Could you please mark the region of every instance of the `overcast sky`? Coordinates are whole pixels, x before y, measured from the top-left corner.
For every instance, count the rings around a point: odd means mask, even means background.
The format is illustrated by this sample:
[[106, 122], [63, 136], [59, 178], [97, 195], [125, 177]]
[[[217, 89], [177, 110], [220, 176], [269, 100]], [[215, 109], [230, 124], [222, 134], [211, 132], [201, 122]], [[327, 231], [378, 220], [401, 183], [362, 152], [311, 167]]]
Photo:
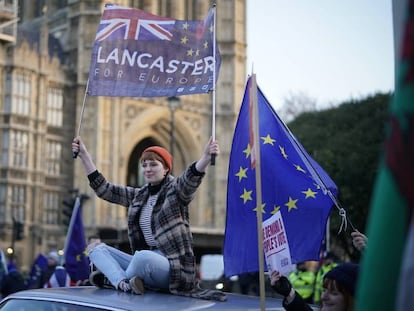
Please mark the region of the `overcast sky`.
[[302, 0], [247, 0], [247, 32], [248, 50], [247, 73], [251, 73], [252, 65], [257, 76], [258, 85], [272, 105], [278, 110], [288, 95], [303, 93], [317, 101], [318, 105], [322, 107], [329, 103], [339, 103], [351, 98], [360, 98], [378, 92], [388, 92], [394, 90], [394, 62], [391, 0], [362, 1], [358, 0], [320, 0], [316, 1]]

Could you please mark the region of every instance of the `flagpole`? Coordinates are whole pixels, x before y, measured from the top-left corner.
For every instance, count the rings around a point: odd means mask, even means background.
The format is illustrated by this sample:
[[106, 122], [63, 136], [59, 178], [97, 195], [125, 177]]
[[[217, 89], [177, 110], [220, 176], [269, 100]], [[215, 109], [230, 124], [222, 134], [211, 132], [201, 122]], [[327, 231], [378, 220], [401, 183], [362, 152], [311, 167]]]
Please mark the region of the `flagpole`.
[[[82, 108], [81, 107], [80, 119], [77, 134], [77, 136], [80, 136], [82, 123], [84, 111], [85, 110], [85, 106], [87, 94], [89, 83], [89, 77], [86, 84], [86, 86], [85, 91], [83, 99]], [[77, 158], [78, 152], [73, 152], [72, 155], [73, 158]]]
[[330, 250], [330, 218], [328, 217], [326, 225], [326, 231], [325, 242], [325, 246], [326, 252], [329, 252]]
[[255, 166], [256, 188], [256, 204], [257, 226], [259, 267], [260, 300], [261, 310], [265, 310], [265, 292], [264, 269], [263, 235], [262, 224], [263, 223], [262, 216], [262, 195], [261, 174], [260, 151], [259, 125], [258, 114], [258, 101], [257, 92], [256, 75], [252, 72], [251, 83], [251, 98], [252, 102], [254, 141], [254, 146], [253, 150], [255, 159]]
[[[216, 105], [216, 5], [214, 2], [213, 7], [213, 14], [214, 18], [213, 29], [213, 57], [214, 61], [213, 76], [213, 81], [212, 100], [212, 139], [215, 140], [216, 138], [216, 133], [215, 129], [216, 125], [215, 123]], [[211, 158], [211, 165], [213, 166], [215, 165], [215, 161], [216, 155], [212, 153]]]

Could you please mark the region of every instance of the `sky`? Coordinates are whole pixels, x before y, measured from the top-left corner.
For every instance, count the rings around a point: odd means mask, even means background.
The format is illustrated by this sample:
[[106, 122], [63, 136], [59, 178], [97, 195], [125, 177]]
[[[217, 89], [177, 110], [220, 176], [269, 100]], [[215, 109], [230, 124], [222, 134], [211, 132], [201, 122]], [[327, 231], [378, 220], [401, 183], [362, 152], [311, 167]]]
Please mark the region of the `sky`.
[[338, 104], [350, 99], [360, 99], [379, 92], [389, 92], [394, 90], [394, 56], [391, 0], [320, 0], [316, 1], [304, 0], [247, 0], [247, 75], [255, 71], [258, 85], [277, 112], [282, 106], [284, 99], [292, 95], [302, 94], [316, 101], [319, 108]]

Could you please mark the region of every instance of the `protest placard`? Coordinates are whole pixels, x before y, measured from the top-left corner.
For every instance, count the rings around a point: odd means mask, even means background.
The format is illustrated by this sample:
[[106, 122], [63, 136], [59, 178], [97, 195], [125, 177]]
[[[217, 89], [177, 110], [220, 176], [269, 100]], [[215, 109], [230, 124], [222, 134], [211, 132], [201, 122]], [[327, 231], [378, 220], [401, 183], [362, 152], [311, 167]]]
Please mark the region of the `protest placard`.
[[282, 275], [286, 275], [292, 270], [292, 266], [289, 246], [283, 221], [280, 211], [274, 214], [274, 215], [263, 222], [263, 248], [265, 256], [266, 262], [267, 267], [269, 272], [275, 270], [279, 271]]

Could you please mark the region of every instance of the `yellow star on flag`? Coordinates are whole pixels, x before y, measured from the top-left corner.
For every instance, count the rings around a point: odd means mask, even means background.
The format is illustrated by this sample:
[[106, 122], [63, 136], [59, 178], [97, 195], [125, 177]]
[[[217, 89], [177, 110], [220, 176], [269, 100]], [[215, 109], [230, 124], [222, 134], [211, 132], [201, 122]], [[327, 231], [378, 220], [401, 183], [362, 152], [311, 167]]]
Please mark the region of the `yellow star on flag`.
[[248, 169], [249, 168], [245, 168], [245, 169], [240, 166], [239, 172], [236, 174], [234, 175], [239, 177], [239, 183], [242, 179], [243, 178], [247, 178], [247, 174], [246, 173]]
[[279, 147], [280, 151], [283, 157], [286, 159], [288, 158], [288, 155], [287, 155], [285, 150], [284, 147], [280, 146]]
[[251, 198], [252, 191], [248, 191], [244, 188], [243, 194], [239, 197], [243, 199], [244, 205], [247, 201], [252, 200], [252, 196]]
[[272, 212], [270, 213], [273, 215], [277, 213], [280, 209], [280, 206], [274, 206], [274, 208]]
[[[265, 208], [265, 203], [262, 203], [261, 208], [260, 206], [260, 211], [263, 215], [265, 213], [264, 206]], [[252, 210], [256, 212], [257, 212], [257, 207]]]
[[286, 203], [285, 204], [288, 208], [289, 213], [292, 209], [297, 209], [296, 202], [297, 204], [298, 199], [295, 200], [290, 197], [289, 196], [289, 201]]
[[294, 165], [296, 169], [296, 170], [300, 171], [304, 173], [305, 173], [307, 172], [303, 169], [302, 169], [300, 165]]
[[269, 134], [267, 136], [263, 137], [260, 138], [263, 140], [263, 144], [269, 144], [274, 145], [274, 143], [276, 140], [271, 138]]
[[251, 154], [251, 148], [249, 144], [248, 144], [246, 149], [242, 151], [244, 152], [243, 153], [247, 154], [246, 155], [246, 160]]
[[316, 196], [317, 192], [312, 191], [309, 187], [306, 191], [303, 191], [301, 192], [305, 194], [305, 199], [310, 197], [315, 198], [316, 198]]

